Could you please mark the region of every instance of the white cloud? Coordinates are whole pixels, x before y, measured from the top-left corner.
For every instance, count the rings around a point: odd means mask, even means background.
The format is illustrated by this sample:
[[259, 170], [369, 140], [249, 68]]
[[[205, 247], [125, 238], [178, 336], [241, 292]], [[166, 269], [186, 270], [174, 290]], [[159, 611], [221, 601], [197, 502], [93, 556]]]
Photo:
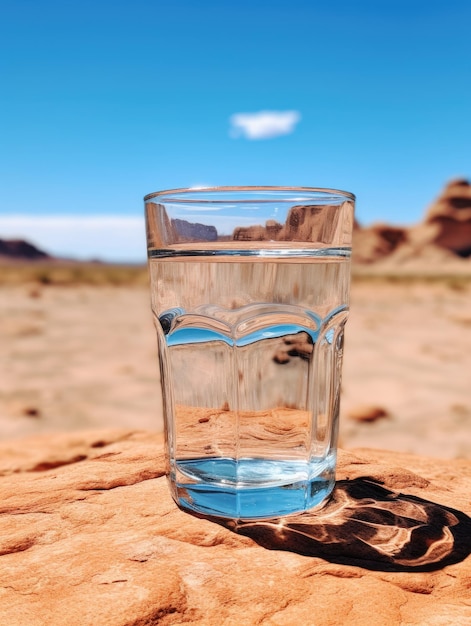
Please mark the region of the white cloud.
[[231, 126], [230, 135], [235, 138], [242, 136], [250, 140], [267, 139], [289, 134], [293, 132], [297, 123], [301, 120], [301, 114], [297, 111], [292, 110], [290, 111], [263, 111], [252, 113], [237, 113], [232, 115], [230, 119]]
[[146, 243], [144, 219], [139, 217], [85, 216], [0, 216], [0, 238], [9, 239], [21, 238], [27, 240], [52, 255], [83, 260], [98, 259], [106, 261], [127, 262], [143, 262], [146, 258]]

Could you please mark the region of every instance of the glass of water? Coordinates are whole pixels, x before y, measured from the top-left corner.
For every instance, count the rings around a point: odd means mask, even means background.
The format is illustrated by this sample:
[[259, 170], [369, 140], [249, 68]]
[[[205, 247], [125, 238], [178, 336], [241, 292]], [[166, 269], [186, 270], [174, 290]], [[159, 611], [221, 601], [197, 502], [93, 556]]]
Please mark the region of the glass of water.
[[221, 187], [162, 191], [145, 196], [151, 303], [157, 333], [166, 436], [167, 472], [172, 495], [178, 506], [205, 514], [240, 520], [273, 518], [321, 506], [334, 487], [344, 326], [348, 315], [351, 244], [355, 198], [351, 193], [328, 189], [281, 187]]

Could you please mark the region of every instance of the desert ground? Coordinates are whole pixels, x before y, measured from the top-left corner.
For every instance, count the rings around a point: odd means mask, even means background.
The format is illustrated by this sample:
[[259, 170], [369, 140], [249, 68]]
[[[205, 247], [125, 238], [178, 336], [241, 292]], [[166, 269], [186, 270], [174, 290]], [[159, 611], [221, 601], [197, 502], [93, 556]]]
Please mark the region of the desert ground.
[[[114, 427], [162, 430], [162, 412], [158, 378], [157, 352], [145, 270], [117, 279], [98, 273], [98, 279], [69, 271], [60, 279], [28, 270], [12, 272], [10, 267], [0, 284], [0, 440], [8, 440], [43, 433]], [[442, 458], [471, 458], [471, 279], [467, 277], [395, 277], [378, 275], [353, 279], [350, 317], [347, 323], [341, 406], [341, 444], [343, 448], [360, 447], [380, 448]]]

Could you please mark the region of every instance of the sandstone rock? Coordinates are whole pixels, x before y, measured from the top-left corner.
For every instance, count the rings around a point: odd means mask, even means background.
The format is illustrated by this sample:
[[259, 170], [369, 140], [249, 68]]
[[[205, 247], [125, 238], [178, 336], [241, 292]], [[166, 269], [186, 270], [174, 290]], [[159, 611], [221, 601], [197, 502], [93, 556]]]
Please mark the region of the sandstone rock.
[[439, 197], [429, 209], [426, 215], [426, 221], [432, 221], [437, 218], [443, 217], [447, 217], [464, 222], [471, 220], [471, 185], [469, 181], [465, 179], [455, 179], [448, 183]]
[[274, 355], [273, 359], [276, 363], [283, 364], [288, 363], [292, 357], [299, 357], [308, 360], [313, 351], [313, 343], [311, 337], [305, 332], [300, 332], [296, 334], [284, 337], [282, 346]]
[[450, 182], [445, 188], [434, 204], [429, 209], [425, 218], [425, 223], [435, 227], [432, 243], [451, 251], [460, 256], [465, 257], [471, 256], [471, 185], [467, 180], [459, 179]]
[[356, 228], [353, 233], [352, 257], [354, 262], [361, 263], [372, 263], [381, 259], [393, 253], [396, 249], [407, 241], [407, 228], [394, 227], [386, 224], [377, 224], [367, 228]]
[[444, 266], [451, 271], [460, 271], [464, 269], [463, 260], [471, 257], [471, 185], [467, 180], [460, 179], [450, 182], [429, 209], [420, 223], [407, 227], [397, 227], [385, 224], [378, 224], [363, 228], [356, 222], [353, 234], [353, 261], [358, 265], [375, 264], [384, 269], [393, 269], [399, 266], [410, 267], [415, 264], [418, 270], [433, 266], [438, 271]]
[[348, 412], [347, 415], [348, 418], [361, 422], [372, 422], [382, 418], [388, 417], [388, 411], [382, 407], [374, 405], [362, 405], [351, 408]]
[[258, 225], [246, 227], [235, 227], [232, 238], [235, 241], [264, 241], [270, 239], [267, 228], [266, 226]]
[[328, 243], [334, 245], [351, 245], [351, 230], [359, 227], [353, 220], [351, 206], [346, 202], [342, 207], [331, 205], [296, 205], [290, 208], [286, 218], [286, 222], [282, 224], [272, 219], [267, 220], [264, 225], [241, 226], [234, 229], [231, 239], [237, 241], [284, 241], [311, 242]]
[[0, 444], [0, 600], [2, 623], [9, 626], [139, 626], [155, 624], [247, 625], [260, 624], [268, 626], [315, 624], [319, 626], [469, 624], [471, 619], [470, 499], [471, 461], [442, 461], [368, 449], [341, 453], [337, 488], [331, 501], [321, 512], [266, 522], [230, 524], [195, 517], [179, 510], [170, 498], [165, 479], [161, 437], [151, 433], [126, 431], [105, 431], [43, 437]]

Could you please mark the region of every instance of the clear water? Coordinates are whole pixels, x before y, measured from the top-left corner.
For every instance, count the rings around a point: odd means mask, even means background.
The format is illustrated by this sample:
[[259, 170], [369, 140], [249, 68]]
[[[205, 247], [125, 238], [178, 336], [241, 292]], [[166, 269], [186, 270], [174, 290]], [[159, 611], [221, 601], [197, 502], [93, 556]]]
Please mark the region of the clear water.
[[315, 258], [290, 259], [242, 258], [175, 258], [150, 260], [153, 306], [158, 337], [169, 460], [169, 476], [173, 497], [181, 506], [208, 514], [241, 519], [268, 518], [313, 508], [323, 502], [333, 488], [344, 324], [348, 309], [349, 259], [342, 256]]
[[216, 516], [228, 517], [235, 519], [261, 519], [280, 516], [317, 507], [324, 501], [333, 488], [335, 472], [335, 457], [333, 455], [323, 461], [309, 464], [301, 461], [280, 461], [263, 459], [245, 458], [237, 460], [226, 458], [206, 458], [177, 462], [177, 473], [185, 479], [176, 481], [176, 491], [178, 503], [186, 508]]

